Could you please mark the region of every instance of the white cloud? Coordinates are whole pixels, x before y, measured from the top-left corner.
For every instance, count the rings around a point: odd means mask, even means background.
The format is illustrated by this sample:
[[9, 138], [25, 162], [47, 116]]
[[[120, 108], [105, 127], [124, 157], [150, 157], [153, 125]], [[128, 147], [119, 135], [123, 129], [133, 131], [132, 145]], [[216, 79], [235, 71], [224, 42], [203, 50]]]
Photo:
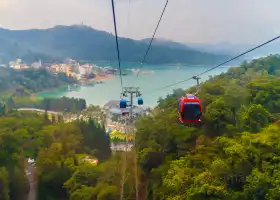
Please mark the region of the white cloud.
[[8, 4], [9, 1], [7, 0], [1, 0], [0, 3], [0, 9], [1, 9], [5, 8]]

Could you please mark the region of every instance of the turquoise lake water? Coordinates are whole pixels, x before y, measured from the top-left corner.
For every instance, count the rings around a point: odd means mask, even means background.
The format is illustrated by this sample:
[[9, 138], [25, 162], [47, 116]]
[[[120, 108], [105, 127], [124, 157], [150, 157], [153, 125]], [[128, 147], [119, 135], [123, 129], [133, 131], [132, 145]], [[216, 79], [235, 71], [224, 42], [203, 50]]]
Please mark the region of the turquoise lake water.
[[[140, 72], [147, 72], [144, 74], [140, 73], [139, 77], [135, 83], [135, 86], [139, 86], [143, 97], [145, 106], [154, 107], [157, 103], [158, 97], [164, 97], [174, 89], [181, 88], [185, 89], [195, 85], [197, 81], [192, 80], [182, 83], [173, 86], [162, 90], [154, 90], [175, 83], [179, 81], [187, 79], [200, 73], [214, 66], [188, 66], [162, 65], [160, 66], [148, 66]], [[60, 97], [64, 96], [69, 97], [82, 98], [86, 100], [88, 105], [90, 104], [102, 106], [106, 103], [111, 100], [119, 100], [121, 91], [120, 76], [113, 76], [113, 77], [103, 80], [105, 83], [101, 84], [97, 84], [93, 86], [82, 86], [72, 91], [68, 91], [67, 88], [62, 88], [54, 91], [46, 92], [42, 93], [37, 96], [41, 97]], [[223, 67], [217, 68], [201, 76], [201, 81], [207, 80], [210, 76], [217, 75], [228, 70], [229, 67]], [[132, 75], [123, 76], [123, 86], [131, 86], [134, 82], [135, 78], [135, 74], [130, 74]], [[126, 68], [136, 68], [138, 67], [129, 66], [127, 63]]]

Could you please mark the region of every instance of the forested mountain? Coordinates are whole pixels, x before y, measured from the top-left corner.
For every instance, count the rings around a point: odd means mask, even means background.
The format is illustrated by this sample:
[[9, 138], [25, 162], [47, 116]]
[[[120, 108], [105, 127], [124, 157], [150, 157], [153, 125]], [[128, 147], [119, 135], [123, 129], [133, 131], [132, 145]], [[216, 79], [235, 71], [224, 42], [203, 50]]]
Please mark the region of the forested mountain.
[[[26, 200], [29, 189], [28, 179], [25, 170], [26, 165], [25, 156], [36, 158], [37, 166], [38, 194], [38, 199], [42, 200], [47, 199], [66, 199], [67, 193], [62, 184], [68, 180], [79, 165], [83, 165], [83, 169], [95, 170], [95, 166], [88, 165], [84, 159], [88, 157], [93, 159], [97, 158], [101, 161], [109, 158], [111, 154], [109, 136], [105, 133], [105, 129], [91, 120], [88, 122], [81, 121], [68, 124], [55, 124], [49, 121], [48, 117], [31, 113], [17, 112], [12, 111], [4, 117], [2, 116], [0, 122], [0, 185], [0, 194], [1, 200]], [[92, 175], [89, 174], [85, 177], [95, 177], [91, 171]], [[71, 185], [71, 180], [67, 185], [68, 189]], [[77, 189], [78, 185], [74, 185], [72, 189]]]
[[[182, 43], [176, 42], [169, 40], [154, 38], [153, 43], [153, 45], [169, 47], [171, 48], [185, 50], [194, 50], [194, 48], [192, 48]], [[149, 44], [152, 38], [147, 38], [145, 39], [140, 40], [144, 42], [148, 44]]]
[[[258, 45], [259, 44], [254, 44], [250, 45], [246, 44], [233, 44], [229, 42], [223, 42], [219, 43], [208, 44], [198, 43], [188, 43], [187, 45], [192, 48], [194, 49], [208, 52], [211, 51], [215, 53], [219, 54], [223, 52], [224, 53], [233, 55], [238, 54], [247, 50], [253, 47]], [[255, 52], [252, 53], [252, 54], [253, 55]], [[260, 43], [262, 42], [261, 40]]]
[[[237, 55], [250, 49], [255, 47], [264, 42], [266, 41], [264, 40], [260, 40], [259, 42], [248, 44], [238, 44], [227, 42], [209, 44], [189, 43], [185, 44], [189, 47], [196, 50], [214, 53], [217, 54], [222, 54]], [[266, 56], [270, 54], [275, 54], [280, 53], [280, 44], [279, 40], [269, 44], [250, 53], [243, 57], [246, 60], [250, 60], [256, 57], [261, 57]]]
[[59, 73], [56, 75], [51, 73], [46, 69], [31, 69], [19, 70], [15, 70], [11, 68], [5, 68], [1, 67], [0, 70], [0, 92], [11, 91], [13, 91], [18, 88], [22, 88], [30, 92], [34, 93], [49, 89], [56, 88], [63, 85], [67, 84], [71, 84], [76, 82], [76, 80], [71, 78], [72, 77], [67, 77], [65, 73]]
[[[225, 54], [233, 56], [235, 56], [252, 48], [257, 46], [263, 42], [266, 42], [264, 41], [259, 41], [258, 43], [246, 44], [235, 44], [228, 42], [223, 42], [210, 44], [206, 43], [192, 43], [190, 42], [185, 44], [172, 41], [171, 40], [161, 39], [155, 38], [152, 45], [165, 46], [172, 48], [183, 49], [188, 50], [192, 50], [214, 54], [220, 55], [221, 54]], [[278, 41], [273, 42], [275, 43], [271, 43], [250, 53], [235, 61], [239, 66], [239, 63], [245, 60], [251, 60], [257, 57], [261, 57], [266, 56], [270, 54], [276, 54], [280, 52], [280, 42]], [[150, 42], [150, 39], [144, 39], [141, 41], [148, 43]]]
[[[0, 55], [3, 55], [1, 59], [11, 59], [17, 57], [24, 57], [30, 61], [35, 60], [40, 58], [44, 60], [59, 59], [69, 57], [78, 60], [101, 61], [116, 61], [117, 59], [115, 39], [114, 35], [103, 31], [96, 30], [86, 26], [57, 26], [53, 28], [41, 30], [37, 29], [33, 30], [14, 30], [0, 29]], [[152, 47], [147, 59], [147, 63], [155, 64], [170, 63], [203, 64], [215, 64], [229, 57], [228, 56], [222, 55], [214, 55], [210, 53], [204, 53], [197, 50], [177, 48], [171, 48], [165, 45], [159, 46], [157, 45]], [[123, 38], [119, 38], [121, 59], [126, 62], [141, 62], [142, 59], [147, 48], [146, 42]]]
[[[158, 106], [153, 110], [153, 115], [141, 118], [136, 124], [137, 129], [135, 144], [135, 150], [125, 153], [116, 153], [111, 155], [107, 136], [103, 127], [91, 120], [88, 122], [78, 121], [67, 124], [63, 123], [55, 124], [49, 121], [45, 117], [12, 111], [2, 113], [0, 124], [0, 194], [3, 200], [16, 199], [21, 199], [28, 190], [24, 173], [23, 161], [25, 156], [31, 156], [37, 160], [36, 168], [38, 179], [38, 199], [85, 200], [104, 200], [135, 199], [136, 193], [141, 200], [241, 200], [280, 200], [280, 178], [279, 174], [280, 150], [280, 77], [280, 56], [270, 56], [244, 64], [239, 68], [231, 68], [228, 72], [211, 78], [202, 84], [198, 96], [202, 100], [204, 125], [202, 128], [186, 127], [179, 123], [177, 112], [177, 99], [187, 92], [194, 92], [196, 88], [191, 88], [186, 91], [181, 89], [175, 90], [173, 94], [159, 100]], [[86, 155], [99, 158], [100, 162], [97, 166], [84, 162], [79, 158]]]

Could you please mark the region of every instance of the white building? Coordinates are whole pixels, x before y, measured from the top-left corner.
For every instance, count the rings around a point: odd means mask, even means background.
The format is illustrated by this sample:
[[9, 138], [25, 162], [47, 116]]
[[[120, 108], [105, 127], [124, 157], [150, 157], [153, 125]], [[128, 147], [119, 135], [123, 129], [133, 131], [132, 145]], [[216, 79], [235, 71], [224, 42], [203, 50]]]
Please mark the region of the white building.
[[38, 62], [34, 62], [31, 66], [32, 68], [36, 68], [37, 69], [41, 67], [42, 67], [42, 65], [41, 60]]
[[19, 70], [20, 69], [25, 69], [30, 68], [24, 64], [22, 64], [22, 60], [20, 59], [15, 60], [17, 61], [13, 61], [9, 62], [9, 67], [15, 69]]
[[21, 65], [19, 64], [13, 64], [15, 65], [10, 65], [10, 67], [14, 69], [19, 69], [17, 70], [21, 69]]
[[79, 66], [79, 73], [80, 75], [85, 76], [91, 73], [92, 71], [92, 66], [88, 65], [81, 65], [83, 66]]
[[66, 73], [67, 71], [67, 65], [65, 64], [61, 64], [59, 67], [59, 71], [62, 72]]
[[114, 151], [131, 151], [131, 150], [133, 146], [133, 144], [119, 143], [121, 144], [111, 144], [111, 150]]
[[86, 68], [82, 67], [84, 66], [79, 66], [79, 74], [83, 76], [84, 75], [86, 75]]

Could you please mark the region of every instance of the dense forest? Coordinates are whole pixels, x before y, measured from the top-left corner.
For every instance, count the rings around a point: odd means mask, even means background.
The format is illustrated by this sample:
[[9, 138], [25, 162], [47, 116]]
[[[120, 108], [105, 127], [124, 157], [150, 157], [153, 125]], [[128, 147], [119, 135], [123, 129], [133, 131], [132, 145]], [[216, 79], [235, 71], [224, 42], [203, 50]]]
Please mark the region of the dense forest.
[[[0, 186], [0, 194], [4, 200], [13, 199], [21, 199], [28, 191], [26, 178], [23, 172], [24, 168], [24, 158], [28, 156], [36, 159], [36, 170], [38, 181], [38, 199], [81, 200], [107, 200], [134, 199], [137, 192], [139, 200], [201, 200], [206, 199], [219, 200], [275, 200], [280, 199], [279, 169], [280, 151], [279, 145], [280, 139], [280, 97], [280, 56], [275, 55], [244, 63], [238, 68], [232, 68], [226, 73], [213, 77], [201, 84], [201, 89], [198, 94], [203, 104], [203, 120], [204, 124], [203, 128], [186, 127], [178, 122], [177, 105], [177, 99], [187, 92], [194, 92], [196, 88], [191, 88], [186, 91], [180, 89], [176, 90], [165, 98], [159, 99], [158, 105], [153, 111], [153, 115], [141, 118], [136, 124], [137, 130], [134, 150], [126, 153], [111, 153], [109, 146], [110, 142], [102, 125], [96, 124], [92, 119], [88, 122], [78, 121], [67, 124], [63, 123], [53, 124], [44, 115], [38, 116], [32, 114], [9, 111], [0, 119]], [[99, 159], [98, 165], [90, 164], [80, 157], [87, 156]]]
[[6, 106], [7, 109], [31, 108], [60, 112], [66, 112], [77, 113], [82, 111], [87, 108], [86, 102], [84, 99], [63, 97], [61, 98], [47, 98], [31, 100], [28, 96], [27, 98], [21, 97], [8, 97], [6, 101], [0, 102], [0, 115], [1, 113], [1, 107], [4, 111]]
[[54, 89], [60, 87], [66, 86], [68, 84], [72, 84], [78, 82], [74, 79], [65, 75], [65, 73], [61, 73], [55, 74], [51, 73], [46, 69], [34, 69], [16, 70], [8, 68], [0, 68], [0, 106], [3, 111], [3, 106], [10, 108], [32, 108], [64, 112], [80, 112], [86, 108], [86, 103], [84, 99], [69, 98], [65, 97], [59, 98], [36, 98], [34, 95], [35, 93], [50, 89]]
[[24, 171], [26, 165], [25, 156], [36, 158], [36, 171], [38, 183], [38, 199], [65, 199], [67, 195], [63, 185], [68, 180], [67, 188], [72, 188], [72, 190], [78, 187], [75, 183], [71, 183], [71, 180], [75, 180], [77, 174], [72, 173], [81, 169], [98, 171], [84, 160], [85, 156], [102, 161], [109, 158], [111, 154], [109, 137], [105, 132], [105, 128], [97, 124], [92, 119], [87, 122], [81, 121], [77, 121], [67, 124], [54, 124], [50, 122], [46, 116], [29, 113], [11, 111], [0, 119], [0, 183], [0, 194], [1, 200], [15, 199], [24, 200], [28, 192], [28, 181]]
[[[48, 62], [53, 59], [59, 60], [62, 58], [70, 57], [76, 60], [99, 61], [117, 61], [115, 38], [112, 34], [104, 31], [100, 31], [86, 26], [77, 25], [75, 26], [57, 26], [49, 29], [23, 30], [14, 30], [0, 29], [0, 39], [1, 45], [0, 50], [0, 54], [4, 55], [2, 59], [5, 60], [9, 59], [13, 60], [18, 57], [22, 58], [26, 61], [34, 62], [40, 59]], [[153, 45], [147, 58], [146, 62], [152, 64], [180, 63], [191, 64], [215, 64], [228, 58], [228, 55], [216, 55], [209, 53], [202, 52], [192, 49], [182, 49], [179, 44], [172, 47], [172, 48], [166, 45]], [[145, 42], [126, 38], [119, 38], [120, 46], [120, 55], [123, 62], [141, 62], [148, 46]], [[0, 57], [0, 64], [1, 62], [1, 55]]]
[[[232, 68], [226, 73], [213, 77], [201, 85], [201, 89], [198, 95], [202, 102], [204, 110], [203, 118], [204, 124], [203, 128], [188, 128], [178, 123], [177, 100], [185, 92], [179, 89], [165, 99], [160, 99], [157, 108], [155, 108], [153, 117], [144, 118], [138, 122], [136, 137], [136, 145], [143, 174], [140, 181], [144, 183], [147, 199], [162, 199], [173, 200], [188, 199], [192, 200], [213, 199], [235, 200], [246, 199], [280, 199], [279, 186], [279, 161], [280, 157], [279, 146], [280, 123], [278, 122], [280, 115], [280, 56], [271, 56], [243, 64], [240, 68]], [[191, 88], [188, 92], [194, 92], [195, 88]]]
[[22, 88], [26, 90], [27, 92], [32, 93], [39, 92], [44, 90], [56, 88], [63, 85], [67, 84], [71, 84], [76, 82], [77, 81], [71, 78], [72, 77], [67, 77], [65, 73], [59, 73], [56, 75], [51, 73], [46, 69], [34, 69], [16, 70], [9, 68], [0, 68], [0, 92], [13, 91], [15, 91], [15, 89]]

